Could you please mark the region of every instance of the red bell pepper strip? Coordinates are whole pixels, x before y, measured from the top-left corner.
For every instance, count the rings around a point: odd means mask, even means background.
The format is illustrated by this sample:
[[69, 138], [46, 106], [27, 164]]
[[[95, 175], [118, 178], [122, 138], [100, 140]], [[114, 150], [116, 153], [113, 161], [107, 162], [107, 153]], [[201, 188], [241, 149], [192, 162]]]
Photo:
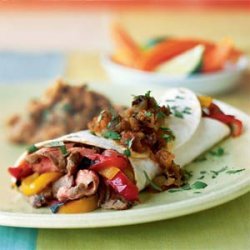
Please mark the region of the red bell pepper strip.
[[106, 179], [106, 183], [111, 186], [114, 190], [122, 196], [128, 201], [135, 201], [139, 199], [139, 191], [135, 184], [131, 182], [125, 174], [121, 171], [120, 171], [111, 179], [110, 180]]
[[105, 168], [109, 167], [114, 166], [122, 170], [123, 170], [129, 167], [129, 163], [127, 159], [122, 156], [110, 156], [112, 157], [100, 155], [100, 156], [98, 160], [100, 161], [90, 167], [90, 169], [97, 172]]
[[208, 109], [209, 113], [204, 113], [204, 116], [207, 117], [218, 120], [225, 124], [226, 124], [230, 127], [231, 131], [231, 135], [234, 137], [236, 137], [242, 134], [243, 130], [243, 123], [239, 120], [234, 117], [236, 116], [228, 115], [224, 114], [223, 112], [216, 104], [212, 103]]
[[22, 178], [24, 178], [32, 174], [33, 172], [32, 168], [31, 167], [28, 163], [25, 162], [23, 163], [17, 167], [9, 167], [8, 170], [10, 174], [18, 180]]

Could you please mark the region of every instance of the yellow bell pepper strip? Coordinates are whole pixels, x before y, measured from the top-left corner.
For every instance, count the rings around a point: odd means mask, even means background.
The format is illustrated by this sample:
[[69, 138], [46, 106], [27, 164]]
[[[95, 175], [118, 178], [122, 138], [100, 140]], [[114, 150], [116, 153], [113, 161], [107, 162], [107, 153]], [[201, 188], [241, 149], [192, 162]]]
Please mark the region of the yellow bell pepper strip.
[[115, 167], [107, 167], [109, 168], [105, 168], [99, 171], [99, 174], [110, 180], [114, 178], [114, 177], [120, 170], [119, 168]]
[[21, 184], [20, 188], [19, 188], [22, 193], [27, 196], [31, 196], [39, 193], [44, 189], [51, 183], [55, 181], [60, 177], [61, 177], [61, 173], [57, 172], [49, 172], [39, 175], [36, 173], [23, 179]]
[[211, 104], [213, 100], [210, 96], [198, 96], [198, 98], [203, 109], [204, 108], [209, 108], [209, 107]]
[[58, 208], [58, 213], [63, 214], [82, 213], [84, 213], [92, 211], [98, 208], [98, 199], [97, 195], [93, 195], [95, 196], [86, 197], [76, 200], [68, 202]]

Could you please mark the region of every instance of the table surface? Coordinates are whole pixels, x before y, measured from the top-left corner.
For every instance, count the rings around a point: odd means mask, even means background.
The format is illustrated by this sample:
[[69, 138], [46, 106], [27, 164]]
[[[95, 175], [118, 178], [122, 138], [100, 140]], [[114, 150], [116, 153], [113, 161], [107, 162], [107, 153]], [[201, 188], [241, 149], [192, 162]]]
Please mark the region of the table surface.
[[[240, 198], [209, 210], [186, 216], [169, 220], [139, 225], [112, 228], [94, 229], [54, 230], [44, 229], [40, 230], [30, 229], [20, 229], [0, 227], [0, 249], [66, 249], [174, 249], [233, 249], [250, 249], [250, 192]], [[167, 34], [191, 36], [198, 36], [215, 40], [228, 36], [232, 37], [238, 46], [250, 54], [250, 13], [246, 11], [232, 10], [228, 11], [222, 10], [193, 11], [179, 10], [162, 11], [158, 10], [124, 10], [107, 14], [120, 20], [138, 41], [142, 41], [153, 35], [163, 35]], [[99, 51], [81, 51], [71, 52], [66, 53], [67, 65], [63, 75], [66, 79], [77, 81], [107, 81], [107, 78], [99, 63]], [[237, 107], [250, 114], [250, 78], [247, 74], [238, 89], [216, 97]]]

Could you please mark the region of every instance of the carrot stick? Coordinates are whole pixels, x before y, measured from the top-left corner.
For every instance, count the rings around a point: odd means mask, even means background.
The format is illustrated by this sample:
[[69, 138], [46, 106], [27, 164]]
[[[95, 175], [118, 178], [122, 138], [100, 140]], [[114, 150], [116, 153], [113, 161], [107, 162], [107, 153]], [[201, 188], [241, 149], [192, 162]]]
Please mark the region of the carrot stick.
[[206, 50], [204, 54], [202, 69], [202, 72], [207, 72], [205, 73], [218, 71], [224, 68], [225, 63], [228, 59], [233, 50], [232, 43], [225, 40], [221, 42]]
[[212, 43], [201, 40], [189, 39], [172, 39], [164, 42], [160, 43], [147, 52], [145, 52], [144, 56], [142, 56], [140, 61], [138, 61], [138, 63], [137, 67], [140, 69], [150, 71], [154, 70], [154, 69], [162, 63], [173, 58], [174, 57], [200, 44], [202, 44], [206, 47], [208, 48], [212, 46]]
[[123, 28], [120, 24], [116, 23], [115, 22], [112, 26], [112, 36], [115, 43], [116, 48], [116, 52], [113, 56], [114, 60], [123, 64], [133, 67], [138, 58], [141, 56], [142, 52], [139, 46], [132, 38]]

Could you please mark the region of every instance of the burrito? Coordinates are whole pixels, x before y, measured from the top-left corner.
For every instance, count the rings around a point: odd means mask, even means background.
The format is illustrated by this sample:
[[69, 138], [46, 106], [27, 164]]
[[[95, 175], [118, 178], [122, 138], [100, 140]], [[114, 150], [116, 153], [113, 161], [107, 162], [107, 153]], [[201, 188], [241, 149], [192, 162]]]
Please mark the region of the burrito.
[[185, 184], [185, 180], [182, 168], [204, 152], [223, 139], [231, 135], [238, 136], [242, 133], [243, 127], [242, 122], [233, 116], [225, 114], [213, 101], [211, 97], [198, 96], [188, 89], [169, 89], [158, 102], [148, 91], [145, 95], [134, 96], [131, 107], [123, 109], [118, 113], [113, 110], [104, 110], [90, 122], [87, 130], [66, 135], [59, 138], [31, 145], [9, 170], [13, 178], [14, 185], [29, 201], [36, 208], [48, 206], [53, 213], [80, 213], [92, 211], [98, 208], [122, 210], [127, 209], [140, 202], [139, 192], [145, 189], [149, 191], [159, 192], [180, 187]]

